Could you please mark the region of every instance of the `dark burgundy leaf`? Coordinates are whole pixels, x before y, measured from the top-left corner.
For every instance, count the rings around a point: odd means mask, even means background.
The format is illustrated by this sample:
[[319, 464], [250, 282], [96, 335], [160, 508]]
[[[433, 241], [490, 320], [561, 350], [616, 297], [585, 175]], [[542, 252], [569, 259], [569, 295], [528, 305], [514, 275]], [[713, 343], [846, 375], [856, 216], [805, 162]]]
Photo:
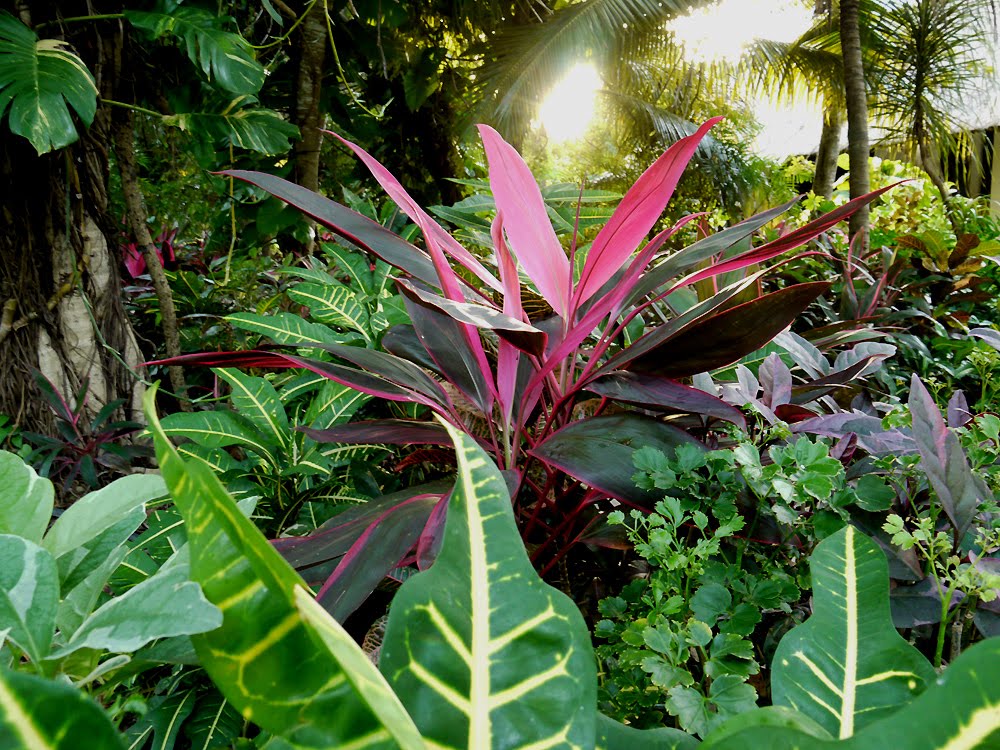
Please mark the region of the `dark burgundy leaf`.
[[731, 422], [746, 431], [745, 417], [742, 412], [718, 398], [698, 389], [658, 376], [627, 372], [615, 372], [598, 378], [586, 384], [586, 389], [609, 399], [646, 406], [651, 408], [711, 416]]
[[[890, 592], [890, 605], [893, 623], [896, 628], [908, 628], [939, 623], [941, 618], [942, 602], [938, 589], [938, 583], [930, 576], [917, 583], [910, 585], [897, 586]], [[962, 592], [954, 591], [948, 609], [954, 608], [965, 596]]]
[[299, 430], [318, 442], [350, 444], [432, 445], [453, 445], [452, 441], [443, 427], [433, 422], [420, 422], [405, 420], [385, 419], [349, 423], [322, 430], [300, 427]]
[[788, 367], [777, 353], [772, 353], [765, 358], [758, 370], [758, 376], [763, 393], [763, 402], [773, 410], [790, 402], [792, 389], [792, 376]]
[[431, 513], [424, 528], [419, 537], [416, 548], [416, 562], [419, 570], [426, 570], [433, 564], [440, 550], [443, 539], [443, 532], [450, 497], [450, 493], [441, 498]]
[[696, 321], [662, 341], [655, 348], [629, 363], [627, 369], [670, 377], [681, 377], [707, 371], [733, 363], [747, 354], [758, 350], [792, 322], [806, 307], [831, 285], [827, 282], [811, 282], [785, 288]]
[[851, 383], [856, 376], [863, 371], [873, 362], [885, 358], [880, 355], [872, 355], [861, 360], [848, 367], [825, 376], [806, 383], [793, 385], [792, 390], [792, 403], [803, 404], [813, 401]]
[[672, 456], [677, 446], [688, 445], [703, 447], [697, 440], [681, 430], [648, 417], [632, 414], [623, 414], [590, 418], [574, 422], [555, 433], [530, 451], [531, 455], [561, 470], [587, 485], [634, 505], [651, 508], [662, 496], [662, 492], [637, 489], [632, 478], [636, 471], [633, 465], [632, 456], [635, 450], [642, 447], [654, 447]]
[[773, 410], [776, 417], [781, 420], [789, 424], [793, 424], [808, 419], [815, 417], [815, 413], [803, 407], [793, 404], [786, 404], [780, 405]]
[[238, 170], [227, 170], [220, 173], [256, 185], [277, 198], [300, 210], [355, 244], [369, 251], [386, 262], [437, 288], [441, 285], [432, 262], [425, 253], [383, 226], [346, 207], [305, 188], [278, 177], [254, 171]]
[[967, 400], [963, 391], [956, 390], [949, 401], [947, 407], [947, 423], [950, 428], [958, 428], [963, 427], [972, 419], [973, 415], [970, 410]]

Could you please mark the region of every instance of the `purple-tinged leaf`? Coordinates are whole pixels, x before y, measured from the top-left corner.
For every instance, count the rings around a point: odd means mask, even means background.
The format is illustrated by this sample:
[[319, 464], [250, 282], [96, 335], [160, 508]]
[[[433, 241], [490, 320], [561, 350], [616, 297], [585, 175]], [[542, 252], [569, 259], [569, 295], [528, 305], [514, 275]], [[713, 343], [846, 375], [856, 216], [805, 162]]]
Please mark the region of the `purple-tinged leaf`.
[[874, 362], [878, 361], [883, 358], [882, 355], [873, 355], [854, 362], [851, 366], [806, 383], [793, 385], [791, 402], [795, 404], [804, 404], [813, 401], [838, 389], [848, 385]]
[[991, 498], [991, 494], [983, 481], [974, 474], [968, 462], [957, 436], [948, 429], [936, 404], [917, 376], [913, 374], [908, 405], [912, 416], [912, 433], [921, 457], [920, 465], [943, 508], [960, 536], [964, 533], [971, 523], [981, 503]]
[[571, 274], [570, 263], [552, 227], [537, 183], [521, 157], [493, 128], [485, 125], [478, 125], [489, 165], [490, 184], [498, 210], [504, 217], [503, 227], [518, 260], [543, 297], [558, 315], [564, 319], [569, 318]]
[[420, 422], [396, 419], [384, 419], [348, 423], [321, 430], [303, 427], [297, 429], [314, 440], [322, 443], [412, 445], [453, 445], [444, 427], [434, 422]]
[[315, 599], [337, 620], [342, 623], [373, 591], [390, 570], [396, 567], [417, 541], [440, 497], [436, 494], [421, 494], [405, 500], [373, 519], [343, 557], [317, 594]]
[[453, 301], [419, 288], [404, 280], [397, 280], [397, 284], [403, 294], [415, 303], [443, 314], [460, 323], [468, 324], [480, 329], [493, 331], [501, 338], [523, 351], [540, 356], [544, 353], [547, 335], [545, 333], [527, 323], [491, 308], [479, 304]]
[[673, 455], [677, 447], [683, 445], [703, 446], [686, 432], [648, 417], [633, 414], [594, 417], [573, 422], [550, 436], [529, 453], [547, 464], [560, 470], [589, 486], [630, 504], [650, 508], [662, 497], [662, 491], [645, 490], [637, 488], [632, 478], [635, 473], [632, 456], [636, 448], [649, 446], [658, 449], [669, 455]]
[[731, 308], [685, 327], [663, 341], [655, 348], [629, 363], [627, 369], [672, 377], [682, 377], [728, 365], [763, 346], [788, 325], [810, 304], [831, 285], [827, 282], [811, 282], [785, 288]]
[[701, 280], [763, 262], [803, 245], [834, 226], [840, 221], [845, 219], [892, 188], [899, 183], [895, 183], [854, 199], [805, 225], [772, 241], [729, 260], [718, 263], [685, 277], [682, 284], [689, 285]]
[[[896, 628], [907, 629], [925, 625], [937, 624], [941, 620], [942, 602], [939, 590], [940, 583], [932, 575], [912, 585], [896, 585], [890, 592], [890, 606], [893, 624]], [[948, 609], [952, 609], [958, 605], [965, 596], [964, 592], [954, 591]], [[943, 584], [943, 588], [948, 589], [947, 584]]]
[[325, 522], [312, 533], [303, 537], [288, 537], [272, 540], [271, 545], [312, 585], [322, 584], [327, 575], [317, 576], [314, 572], [331, 561], [339, 560], [346, 553], [373, 521], [412, 498], [421, 495], [442, 495], [450, 491], [451, 482], [441, 481], [417, 486], [369, 500], [365, 503], [348, 508]]
[[435, 364], [435, 370], [439, 372], [485, 415], [491, 415], [494, 393], [493, 375], [480, 341], [476, 332], [476, 347], [471, 347], [463, 329], [469, 328], [431, 307], [421, 305], [404, 295], [404, 302], [418, 340]]
[[627, 372], [615, 372], [586, 383], [586, 389], [608, 399], [645, 406], [650, 408], [710, 416], [729, 421], [746, 431], [746, 422], [742, 412], [716, 397], [697, 389], [666, 378]]
[[1000, 331], [990, 328], [976, 328], [969, 331], [970, 335], [981, 339], [994, 348], [1000, 351]]
[[345, 359], [354, 356], [362, 362], [354, 362], [366, 370], [360, 370], [335, 363], [316, 360], [277, 351], [252, 350], [244, 352], [215, 352], [181, 355], [177, 357], [149, 362], [144, 364], [159, 364], [202, 365], [216, 367], [254, 367], [276, 369], [302, 368], [370, 395], [389, 400], [421, 403], [440, 412], [449, 413], [450, 401], [438, 384], [418, 367], [405, 360], [372, 350], [340, 345], [330, 345], [325, 348], [337, 354], [344, 352]]
[[788, 367], [777, 353], [771, 353], [761, 364], [758, 371], [760, 384], [763, 391], [763, 402], [773, 410], [780, 406], [790, 403], [792, 391], [792, 376]]
[[673, 193], [679, 179], [702, 139], [712, 127], [724, 118], [716, 117], [705, 122], [695, 134], [681, 139], [666, 150], [640, 177], [628, 191], [608, 221], [595, 238], [586, 259], [574, 296], [574, 309], [593, 295], [624, 265], [661, 216]]
[[421, 343], [412, 324], [401, 324], [394, 326], [385, 333], [382, 339], [382, 347], [388, 352], [428, 370], [444, 377], [437, 365], [427, 352]]
[[275, 197], [296, 208], [348, 240], [414, 277], [435, 286], [440, 284], [433, 264], [427, 254], [381, 225], [354, 211], [314, 192], [281, 178], [259, 172], [242, 170], [225, 170], [219, 174], [236, 178], [260, 188]]
[[[489, 286], [498, 291], [502, 290], [500, 283], [473, 255], [460, 244], [417, 204], [393, 175], [379, 162], [361, 147], [330, 131], [325, 131], [338, 139], [358, 156], [386, 192], [405, 214], [411, 218], [421, 229], [433, 258], [436, 248], [440, 248], [449, 254]], [[448, 271], [443, 274], [437, 259], [434, 260], [443, 284], [446, 280], [444, 276], [455, 278], [454, 273], [446, 263]], [[449, 294], [452, 299], [459, 299]]]
[[775, 416], [782, 421], [791, 424], [815, 417], [816, 413], [795, 404], [786, 403], [775, 407], [773, 411]]
[[947, 405], [947, 423], [949, 428], [959, 428], [963, 427], [970, 422], [973, 416], [964, 392], [960, 390], [955, 390]]
[[418, 539], [416, 549], [416, 563], [419, 570], [426, 570], [434, 563], [440, 550], [443, 539], [443, 533], [451, 492], [446, 495], [442, 496], [432, 511]]
[[851, 434], [856, 434], [858, 446], [873, 456], [906, 455], [918, 452], [911, 435], [899, 429], [884, 430], [880, 418], [858, 411], [851, 411], [816, 417], [799, 422], [792, 427], [792, 432], [822, 435], [838, 439]]

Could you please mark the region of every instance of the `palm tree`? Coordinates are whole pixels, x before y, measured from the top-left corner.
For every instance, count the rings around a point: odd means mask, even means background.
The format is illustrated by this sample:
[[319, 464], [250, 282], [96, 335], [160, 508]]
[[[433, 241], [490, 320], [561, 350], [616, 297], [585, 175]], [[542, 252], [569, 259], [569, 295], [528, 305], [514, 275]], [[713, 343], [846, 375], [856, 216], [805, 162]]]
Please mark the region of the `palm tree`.
[[[868, 120], [868, 97], [866, 88], [860, 31], [859, 0], [840, 0], [839, 28], [843, 63], [845, 100], [848, 128], [848, 148], [850, 173], [850, 194], [852, 199], [870, 191]], [[851, 243], [860, 242], [857, 252], [863, 254], [867, 248], [867, 232], [869, 220], [868, 208], [865, 206], [850, 217], [849, 228]]]

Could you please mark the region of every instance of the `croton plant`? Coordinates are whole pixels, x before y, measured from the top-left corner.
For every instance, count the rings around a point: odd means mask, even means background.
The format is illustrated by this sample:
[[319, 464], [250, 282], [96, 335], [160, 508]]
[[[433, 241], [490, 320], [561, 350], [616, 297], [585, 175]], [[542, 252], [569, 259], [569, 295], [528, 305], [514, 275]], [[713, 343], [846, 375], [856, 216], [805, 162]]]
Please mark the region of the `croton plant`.
[[[721, 419], [743, 426], [743, 413], [723, 400], [681, 382], [683, 378], [731, 363], [765, 345], [830, 285], [824, 281], [801, 283], [763, 293], [761, 264], [805, 244], [884, 192], [863, 196], [775, 240], [753, 247], [754, 232], [780, 216], [792, 203], [770, 210], [668, 254], [664, 244], [687, 219], [650, 237], [692, 154], [718, 117], [668, 148], [637, 180], [588, 247], [574, 236], [567, 250], [553, 231], [539, 188], [520, 154], [491, 127], [480, 126], [496, 210], [491, 229], [492, 255], [483, 258], [465, 248], [418, 206], [392, 174], [358, 145], [343, 141], [368, 167], [377, 181], [423, 233], [422, 249], [346, 207], [278, 177], [239, 169], [227, 172], [296, 207], [343, 238], [395, 267], [412, 323], [392, 328], [383, 338], [384, 351], [343, 344], [188, 355], [169, 361], [178, 363], [267, 368], [304, 368], [378, 398], [422, 405], [448, 425], [472, 437], [505, 472], [521, 534], [536, 567], [545, 575], [579, 543], [619, 545], [605, 530], [602, 505], [612, 498], [630, 507], [650, 508], [656, 496], [632, 483], [632, 451], [648, 445], [670, 453]], [[418, 487], [345, 510], [308, 536], [275, 540], [274, 544], [313, 584], [322, 584], [318, 600], [337, 617], [347, 616], [391, 570], [402, 565], [427, 566], [436, 553], [448, 495], [437, 488]], [[379, 419], [308, 431], [313, 439], [340, 443], [451, 446], [445, 427], [433, 421]], [[802, 399], [815, 398], [852, 375], [845, 371], [801, 389]], [[713, 282], [694, 304], [678, 305], [672, 293], [703, 281]], [[544, 311], [528, 313], [528, 298], [544, 300]]]

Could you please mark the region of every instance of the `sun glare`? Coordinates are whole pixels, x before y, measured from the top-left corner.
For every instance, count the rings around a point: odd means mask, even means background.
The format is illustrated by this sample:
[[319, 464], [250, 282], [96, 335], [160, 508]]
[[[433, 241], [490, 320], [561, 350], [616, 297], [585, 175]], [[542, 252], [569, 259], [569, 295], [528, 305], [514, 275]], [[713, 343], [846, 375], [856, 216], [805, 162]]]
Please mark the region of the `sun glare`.
[[594, 65], [587, 63], [579, 63], [573, 67], [559, 83], [551, 91], [539, 107], [536, 124], [544, 130], [550, 142], [562, 143], [582, 138], [593, 120], [596, 110], [597, 94], [604, 83]]
[[807, 28], [811, 20], [811, 11], [797, 0], [720, 0], [715, 4], [695, 11], [672, 22], [670, 26], [679, 41], [684, 44], [686, 56], [696, 62], [735, 62], [755, 39], [769, 39], [779, 41], [792, 41]]

